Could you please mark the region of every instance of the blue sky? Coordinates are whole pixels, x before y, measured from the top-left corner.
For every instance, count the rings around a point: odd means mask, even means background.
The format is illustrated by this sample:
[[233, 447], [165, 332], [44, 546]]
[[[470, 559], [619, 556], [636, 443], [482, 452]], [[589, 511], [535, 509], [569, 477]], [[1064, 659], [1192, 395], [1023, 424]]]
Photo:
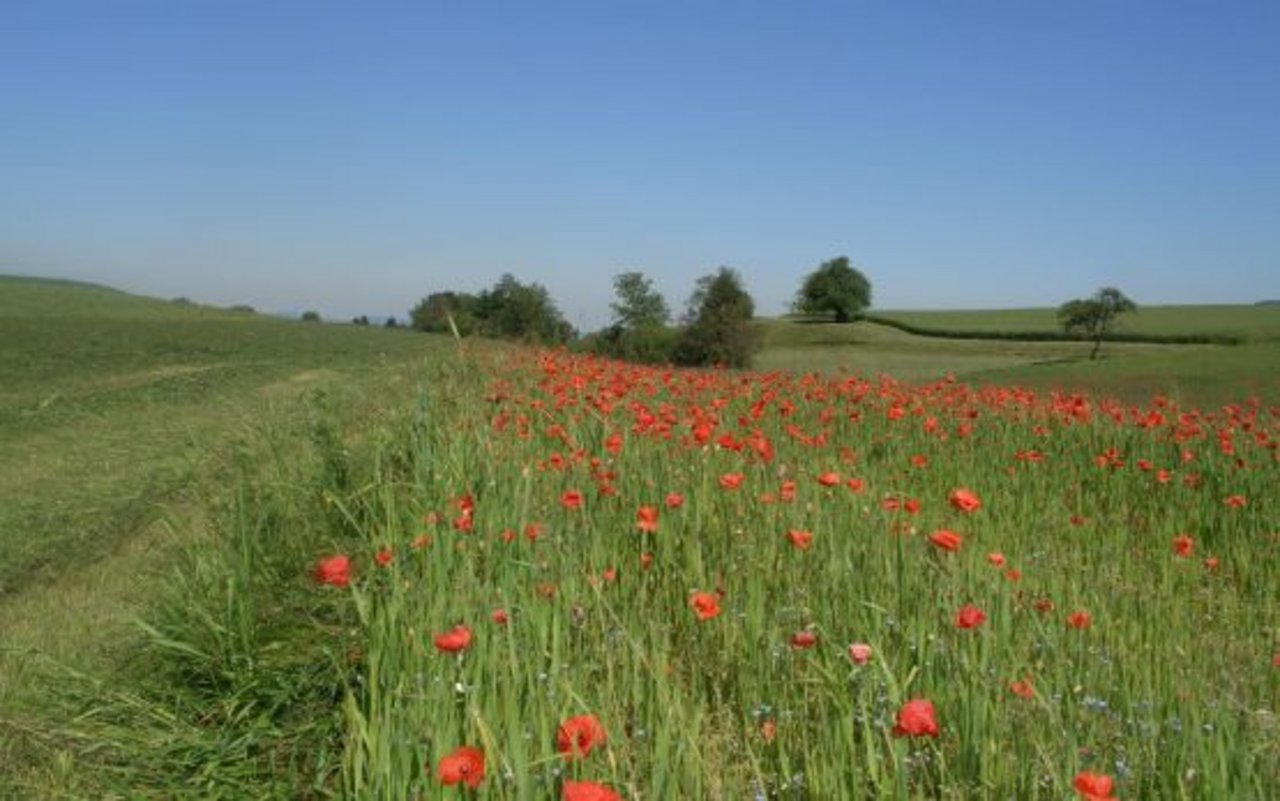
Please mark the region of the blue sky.
[[762, 313], [782, 312], [803, 274], [828, 258], [846, 254], [869, 276], [880, 308], [946, 308], [1051, 305], [1113, 283], [1141, 303], [1250, 302], [1280, 294], [1280, 3], [1160, 2], [716, 2], [450, 3], [72, 2], [8, 3], [0, 27], [0, 272], [81, 278], [153, 295], [274, 309], [316, 308], [330, 315], [400, 313], [432, 290], [481, 290], [505, 272], [546, 285], [570, 321], [587, 329], [606, 323], [614, 273], [643, 270], [679, 309], [699, 276], [723, 264], [739, 268]]

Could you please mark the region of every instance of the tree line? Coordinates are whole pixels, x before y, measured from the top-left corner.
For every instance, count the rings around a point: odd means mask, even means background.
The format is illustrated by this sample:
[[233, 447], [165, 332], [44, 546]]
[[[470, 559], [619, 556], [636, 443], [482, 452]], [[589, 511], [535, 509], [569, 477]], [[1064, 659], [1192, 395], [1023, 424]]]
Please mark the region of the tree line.
[[[610, 304], [613, 319], [608, 327], [581, 337], [563, 317], [546, 288], [536, 283], [523, 283], [510, 274], [503, 275], [493, 286], [476, 294], [445, 290], [424, 297], [410, 312], [410, 325], [417, 330], [461, 336], [477, 335], [544, 344], [573, 343], [577, 348], [631, 361], [691, 365], [748, 366], [759, 342], [751, 323], [756, 306], [737, 270], [722, 266], [697, 280], [681, 317], [675, 324], [668, 302], [641, 271], [623, 272], [612, 279], [616, 299]], [[870, 282], [842, 256], [824, 263], [803, 281], [793, 308], [809, 314], [832, 314], [838, 322], [848, 321], [870, 303]]]
[[[572, 344], [576, 348], [629, 361], [694, 366], [716, 365], [747, 367], [759, 345], [757, 331], [751, 324], [756, 306], [737, 270], [723, 266], [697, 280], [682, 315], [675, 323], [668, 302], [641, 271], [624, 272], [613, 277], [615, 299], [610, 305], [612, 320], [606, 328], [582, 336], [566, 321], [546, 288], [537, 283], [524, 283], [506, 273], [494, 285], [478, 293], [442, 291], [425, 296], [410, 312], [409, 326], [420, 331], [465, 336], [482, 336], [548, 345]], [[843, 256], [825, 261], [802, 279], [791, 308], [794, 312], [845, 323], [855, 320], [871, 305], [871, 282]], [[1104, 288], [1090, 298], [1070, 301], [1059, 308], [1059, 322], [1068, 333], [1094, 341], [1093, 359], [1119, 314], [1134, 311], [1137, 306], [1115, 288]]]

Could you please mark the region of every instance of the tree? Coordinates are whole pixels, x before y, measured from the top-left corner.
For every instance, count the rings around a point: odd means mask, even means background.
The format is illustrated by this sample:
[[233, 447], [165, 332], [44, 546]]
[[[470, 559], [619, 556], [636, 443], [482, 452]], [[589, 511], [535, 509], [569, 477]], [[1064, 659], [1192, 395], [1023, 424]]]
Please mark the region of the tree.
[[504, 274], [493, 287], [482, 292], [476, 297], [473, 312], [479, 323], [480, 331], [489, 336], [545, 343], [565, 342], [574, 336], [574, 330], [563, 318], [546, 289], [537, 283], [523, 284], [509, 274]]
[[478, 322], [475, 316], [476, 296], [466, 293], [447, 291], [431, 294], [419, 302], [410, 312], [410, 326], [418, 330], [431, 333], [451, 333], [449, 322], [451, 317], [458, 330], [460, 335], [467, 335], [477, 330]]
[[677, 362], [689, 365], [723, 364], [734, 367], [748, 367], [757, 343], [750, 323], [754, 314], [754, 302], [743, 286], [739, 274], [731, 268], [721, 267], [718, 271], [700, 278], [690, 298], [683, 328], [677, 341], [674, 354]]
[[1064, 329], [1069, 333], [1075, 333], [1091, 339], [1095, 342], [1090, 355], [1091, 360], [1096, 358], [1100, 350], [1103, 339], [1113, 326], [1119, 314], [1137, 311], [1137, 305], [1119, 290], [1112, 287], [1100, 288], [1091, 298], [1070, 300], [1058, 308], [1057, 316]]
[[302, 312], [301, 320], [305, 322], [321, 322], [322, 320], [321, 316], [317, 311], [311, 310]]
[[795, 310], [808, 314], [819, 314], [834, 312], [836, 323], [845, 323], [871, 303], [871, 285], [861, 272], [851, 266], [847, 257], [841, 256], [824, 262], [805, 278], [798, 292], [794, 306]]
[[667, 304], [663, 296], [652, 287], [652, 282], [641, 273], [633, 271], [616, 275], [613, 280], [617, 301], [610, 304], [615, 324], [624, 329], [635, 329], [665, 325], [670, 316]]

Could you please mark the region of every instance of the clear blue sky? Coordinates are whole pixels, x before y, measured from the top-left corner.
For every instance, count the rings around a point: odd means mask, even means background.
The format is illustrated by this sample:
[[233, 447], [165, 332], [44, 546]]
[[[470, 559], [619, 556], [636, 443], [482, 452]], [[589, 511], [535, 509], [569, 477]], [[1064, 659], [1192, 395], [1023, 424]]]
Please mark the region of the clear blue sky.
[[1251, 301], [1280, 295], [1280, 2], [966, 1], [929, 2], [403, 2], [7, 2], [0, 18], [0, 272], [81, 278], [153, 295], [343, 315], [404, 312], [429, 291], [482, 289], [506, 271], [548, 287], [571, 322], [590, 328], [606, 322], [614, 273], [644, 270], [678, 309], [698, 276], [724, 263], [740, 269], [761, 313], [780, 313], [803, 274], [825, 259], [845, 253], [869, 276], [879, 308], [1048, 306], [1112, 283], [1141, 303]]

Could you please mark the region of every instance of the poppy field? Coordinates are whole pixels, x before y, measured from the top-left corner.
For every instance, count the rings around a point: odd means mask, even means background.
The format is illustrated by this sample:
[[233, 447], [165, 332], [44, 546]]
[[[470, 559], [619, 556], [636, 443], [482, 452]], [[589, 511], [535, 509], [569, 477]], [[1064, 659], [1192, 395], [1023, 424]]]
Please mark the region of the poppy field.
[[295, 574], [315, 601], [314, 620], [342, 684], [341, 793], [357, 797], [539, 799], [1267, 798], [1280, 775], [1280, 450], [1280, 409], [1257, 400], [1201, 411], [1158, 397], [1141, 406], [1009, 387], [970, 387], [951, 379], [919, 385], [849, 374], [734, 373], [634, 366], [559, 352], [475, 349], [439, 365], [405, 427], [389, 434], [367, 478], [324, 498], [334, 534]]

